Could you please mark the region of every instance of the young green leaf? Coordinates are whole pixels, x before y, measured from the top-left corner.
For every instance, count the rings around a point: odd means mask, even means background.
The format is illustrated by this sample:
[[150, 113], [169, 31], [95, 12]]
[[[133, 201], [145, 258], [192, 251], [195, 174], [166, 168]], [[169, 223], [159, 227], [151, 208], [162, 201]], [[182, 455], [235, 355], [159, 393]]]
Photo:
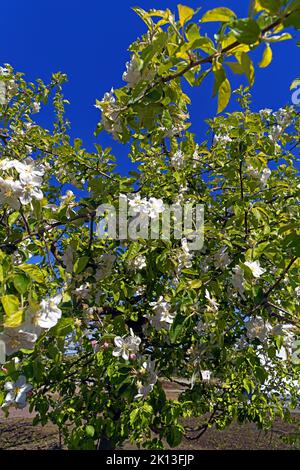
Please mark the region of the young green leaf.
[[271, 63], [273, 55], [271, 47], [267, 45], [263, 53], [263, 56], [261, 62], [259, 63], [259, 67], [262, 68], [266, 68]]
[[186, 22], [188, 21], [194, 16], [195, 12], [192, 8], [179, 4], [178, 6], [179, 20], [182, 27], [183, 27]]
[[208, 11], [205, 13], [201, 20], [202, 23], [209, 22], [220, 22], [218, 21], [224, 22], [228, 22], [236, 18], [236, 16], [234, 12], [228, 8], [224, 7], [219, 7]]

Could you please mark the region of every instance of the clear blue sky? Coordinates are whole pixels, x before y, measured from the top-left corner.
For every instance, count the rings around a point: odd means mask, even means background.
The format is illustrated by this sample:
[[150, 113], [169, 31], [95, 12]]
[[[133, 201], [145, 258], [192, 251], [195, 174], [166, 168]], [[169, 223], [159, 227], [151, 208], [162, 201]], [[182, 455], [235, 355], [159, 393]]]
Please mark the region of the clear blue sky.
[[[69, 81], [65, 89], [66, 96], [71, 102], [67, 112], [72, 124], [72, 136], [83, 138], [85, 147], [91, 150], [95, 139], [93, 134], [100, 113], [94, 107], [95, 98], [100, 98], [111, 86], [118, 87], [122, 85], [122, 74], [129, 56], [127, 46], [145, 31], [145, 25], [131, 9], [132, 6], [139, 6], [145, 9], [156, 8], [169, 8], [173, 11], [177, 11], [177, 3], [182, 3], [195, 8], [201, 6], [203, 12], [215, 6], [226, 6], [235, 10], [238, 15], [247, 16], [248, 0], [160, 0], [119, 0], [115, 1], [91, 0], [10, 0], [1, 2], [0, 28], [1, 32], [0, 64], [8, 62], [19, 71], [25, 72], [27, 78], [33, 80], [40, 77], [47, 82], [52, 72], [61, 71], [68, 75]], [[294, 41], [285, 41], [274, 46], [274, 61], [268, 69], [259, 69], [253, 91], [253, 111], [266, 107], [275, 109], [286, 104], [291, 104], [290, 84], [299, 74], [299, 50]], [[191, 110], [193, 125], [192, 130], [202, 139], [205, 131], [204, 119], [214, 115], [216, 108], [216, 101], [211, 99], [212, 83], [210, 78], [203, 86], [189, 91], [194, 103]], [[122, 172], [128, 172], [128, 161], [126, 157], [126, 147], [116, 144], [109, 136], [100, 135], [96, 141], [105, 146], [112, 146], [117, 157]], [[256, 61], [260, 59], [262, 49], [255, 55]], [[47, 116], [42, 113], [40, 119], [47, 122]], [[232, 111], [236, 106], [233, 101], [228, 109]], [[238, 81], [242, 80], [239, 75]]]

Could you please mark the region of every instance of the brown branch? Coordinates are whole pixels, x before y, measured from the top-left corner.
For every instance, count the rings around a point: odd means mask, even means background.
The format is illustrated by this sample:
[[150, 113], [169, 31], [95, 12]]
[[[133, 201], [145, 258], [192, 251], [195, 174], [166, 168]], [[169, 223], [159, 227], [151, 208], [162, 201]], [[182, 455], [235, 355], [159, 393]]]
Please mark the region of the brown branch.
[[[239, 41], [236, 41], [223, 48], [220, 52], [216, 52], [204, 58], [202, 58], [196, 61], [192, 60], [190, 62], [184, 69], [173, 74], [171, 74], [163, 78], [162, 80], [163, 84], [180, 77], [192, 69], [196, 67], [207, 63], [211, 63], [218, 57], [229, 52], [230, 52], [241, 44]], [[279, 18], [274, 22], [260, 31], [262, 36], [273, 29], [278, 26], [287, 18], [293, 13], [299, 9], [290, 12], [286, 14], [281, 18]]]
[[265, 299], [270, 295], [273, 290], [277, 288], [277, 287], [284, 278], [287, 273], [292, 266], [298, 258], [297, 256], [296, 256], [292, 258], [282, 273], [276, 281], [267, 291], [264, 295]]

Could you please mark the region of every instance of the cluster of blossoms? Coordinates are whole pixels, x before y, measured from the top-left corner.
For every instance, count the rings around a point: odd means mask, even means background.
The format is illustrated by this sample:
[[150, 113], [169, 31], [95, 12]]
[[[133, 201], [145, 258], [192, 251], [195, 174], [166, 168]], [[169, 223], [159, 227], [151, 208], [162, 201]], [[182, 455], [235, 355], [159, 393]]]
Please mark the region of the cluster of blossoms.
[[3, 331], [0, 334], [0, 340], [4, 341], [6, 353], [8, 356], [22, 349], [27, 349], [31, 350], [34, 349], [34, 345], [42, 331], [48, 330], [57, 324], [62, 315], [62, 311], [57, 307], [61, 303], [62, 297], [60, 293], [50, 299], [43, 299], [37, 309], [29, 308], [25, 314], [25, 321], [17, 327], [5, 327]]
[[[112, 355], [115, 357], [120, 357], [127, 361], [135, 361], [139, 352], [141, 342], [141, 338], [134, 334], [133, 330], [130, 328], [130, 334], [124, 337], [116, 336], [114, 339], [115, 348], [113, 350]], [[157, 381], [157, 374], [155, 370], [155, 361], [151, 361], [150, 356], [142, 363], [142, 367], [140, 373], [142, 380], [138, 380], [137, 383], [138, 392], [135, 399], [144, 398], [150, 393], [151, 393]]]
[[[234, 290], [235, 290], [239, 293], [242, 298], [245, 299], [244, 294], [244, 285], [245, 281], [244, 274], [244, 270], [238, 265], [236, 265], [233, 269], [232, 282], [231, 280]], [[265, 269], [261, 268], [259, 261], [247, 261], [243, 264], [246, 266], [250, 269], [251, 272], [253, 277], [257, 279], [260, 278], [261, 275], [265, 273]]]
[[[13, 79], [6, 79], [5, 81], [0, 79], [0, 105], [6, 105], [17, 92], [18, 90], [18, 86]], [[6, 77], [10, 74], [9, 70], [5, 67], [0, 67], [0, 77]]]
[[157, 374], [155, 370], [155, 361], [151, 361], [150, 357], [149, 359], [148, 357], [147, 361], [143, 362], [141, 371], [140, 372], [143, 377], [143, 380], [139, 380], [137, 381], [138, 393], [135, 397], [136, 399], [141, 398], [146, 398], [148, 394], [152, 392], [155, 384], [156, 384], [158, 378]]
[[219, 309], [219, 305], [214, 297], [211, 297], [211, 296], [210, 292], [206, 289], [205, 293], [205, 297], [208, 302], [207, 305], [207, 311], [211, 313], [217, 313]]
[[131, 360], [135, 360], [141, 343], [141, 338], [135, 335], [132, 329], [130, 329], [130, 334], [125, 337], [116, 336], [114, 339], [115, 348], [112, 354], [116, 357], [122, 357], [125, 361]]
[[185, 157], [184, 153], [180, 150], [177, 150], [172, 156], [171, 154], [170, 160], [172, 165], [175, 169], [179, 169], [183, 167], [185, 162]]
[[139, 255], [135, 257], [130, 263], [131, 268], [135, 270], [141, 270], [147, 267], [147, 263], [146, 258], [144, 255]]
[[122, 122], [121, 113], [122, 109], [116, 103], [116, 99], [114, 95], [114, 90], [113, 87], [110, 91], [105, 93], [101, 101], [97, 100], [95, 106], [98, 109], [102, 112], [101, 122], [104, 128], [107, 132], [112, 134], [115, 139], [118, 139], [118, 134], [122, 133]]
[[227, 144], [232, 142], [232, 138], [226, 134], [221, 134], [221, 133], [219, 134], [215, 134], [214, 137], [214, 145], [218, 145], [218, 144], [224, 147], [226, 147]]
[[169, 303], [165, 300], [163, 296], [160, 296], [158, 300], [150, 303], [150, 305], [155, 315], [146, 315], [151, 325], [158, 331], [164, 329], [169, 331], [176, 315], [176, 311], [171, 311], [171, 307]]
[[164, 204], [162, 199], [158, 199], [154, 197], [150, 197], [149, 199], [143, 198], [138, 194], [137, 194], [130, 198], [128, 202], [130, 210], [129, 215], [139, 215], [148, 217], [154, 219], [158, 217], [160, 213], [164, 212]]
[[260, 110], [259, 114], [263, 118], [267, 120], [273, 120], [269, 128], [268, 136], [272, 141], [276, 143], [280, 138], [286, 128], [293, 124], [294, 116], [294, 112], [295, 110], [293, 106], [290, 106], [285, 108], [280, 108], [278, 111], [274, 112], [270, 109], [266, 109]]
[[178, 278], [182, 270], [182, 269], [189, 268], [192, 266], [192, 261], [194, 256], [191, 252], [189, 248], [187, 239], [185, 238], [184, 237], [181, 241], [181, 248], [178, 253], [177, 255], [177, 259], [178, 263], [176, 269], [176, 277]]
[[[5, 159], [0, 162], [0, 171], [4, 173], [6, 178], [0, 177], [0, 204], [6, 204], [10, 207], [15, 210], [19, 209], [20, 205], [26, 205], [31, 203], [32, 199], [42, 200], [43, 196], [43, 193], [40, 188], [43, 182], [42, 176], [44, 175], [44, 168], [31, 159], [28, 158], [23, 162], [16, 160]], [[8, 172], [11, 173], [14, 169], [18, 172], [19, 178], [17, 179], [10, 175], [5, 174]]]
[[247, 166], [247, 171], [250, 176], [258, 180], [262, 189], [266, 187], [267, 182], [270, 177], [272, 172], [271, 171], [269, 168], [264, 168], [261, 173], [259, 170], [255, 169], [250, 165]]
[[227, 248], [226, 247], [222, 247], [219, 251], [215, 253], [213, 257], [214, 263], [216, 268], [224, 270], [231, 262], [231, 260], [227, 252]]
[[253, 341], [257, 339], [263, 344], [268, 340], [269, 336], [279, 336], [283, 337], [283, 345], [278, 353], [278, 357], [284, 360], [288, 359], [287, 358], [287, 353], [292, 354], [292, 348], [295, 335], [295, 327], [289, 324], [283, 325], [277, 325], [273, 327], [270, 323], [259, 316], [254, 317], [249, 319], [245, 324], [246, 328], [246, 335], [249, 340]]
[[127, 83], [130, 88], [134, 88], [140, 81], [150, 81], [154, 78], [154, 74], [155, 75], [153, 71], [148, 69], [144, 71], [141, 70], [141, 68], [140, 64], [135, 56], [133, 56], [130, 61], [126, 63], [126, 70], [123, 74], [123, 80]]

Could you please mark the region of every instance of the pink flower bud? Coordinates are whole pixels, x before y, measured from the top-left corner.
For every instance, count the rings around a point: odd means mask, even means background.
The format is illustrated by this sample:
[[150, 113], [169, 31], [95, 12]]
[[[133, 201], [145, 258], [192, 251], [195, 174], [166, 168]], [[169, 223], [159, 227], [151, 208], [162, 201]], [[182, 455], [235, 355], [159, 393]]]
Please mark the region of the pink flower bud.
[[96, 340], [92, 340], [91, 343], [91, 345], [95, 352], [96, 348], [97, 350], [98, 342]]
[[110, 346], [108, 342], [106, 341], [105, 341], [102, 346], [103, 346], [103, 349], [108, 349]]
[[8, 373], [8, 369], [3, 366], [2, 365], [1, 369], [3, 372], [7, 374]]
[[136, 354], [130, 354], [129, 357], [129, 359], [133, 361], [136, 360]]

